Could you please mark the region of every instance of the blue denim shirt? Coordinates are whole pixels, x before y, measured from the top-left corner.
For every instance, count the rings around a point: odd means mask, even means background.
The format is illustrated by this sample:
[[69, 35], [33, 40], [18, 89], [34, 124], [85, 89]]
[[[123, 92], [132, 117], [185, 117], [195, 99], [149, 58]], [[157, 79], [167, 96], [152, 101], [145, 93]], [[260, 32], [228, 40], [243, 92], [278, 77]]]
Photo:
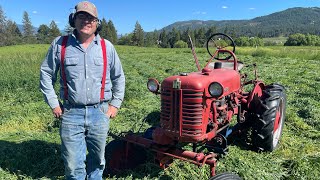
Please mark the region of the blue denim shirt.
[[[101, 84], [103, 69], [103, 59], [102, 50], [100, 42], [101, 37], [97, 34], [86, 50], [83, 47], [76, 38], [74, 34], [69, 36], [66, 48], [64, 64], [68, 89], [68, 100], [70, 104], [81, 105], [95, 104], [100, 102], [100, 96]], [[54, 85], [57, 79], [57, 74], [60, 68], [61, 51], [62, 37], [60, 36], [53, 41], [43, 62], [40, 69], [40, 88], [45, 98], [45, 100], [52, 109], [59, 106], [58, 98], [54, 90]], [[107, 40], [105, 40], [107, 53], [107, 68], [104, 100], [107, 100], [112, 105], [118, 108], [120, 107], [124, 97], [125, 85], [125, 78], [121, 63], [114, 46]], [[63, 99], [64, 97], [63, 80], [60, 78], [60, 98]], [[60, 76], [61, 78], [61, 70], [60, 72]]]

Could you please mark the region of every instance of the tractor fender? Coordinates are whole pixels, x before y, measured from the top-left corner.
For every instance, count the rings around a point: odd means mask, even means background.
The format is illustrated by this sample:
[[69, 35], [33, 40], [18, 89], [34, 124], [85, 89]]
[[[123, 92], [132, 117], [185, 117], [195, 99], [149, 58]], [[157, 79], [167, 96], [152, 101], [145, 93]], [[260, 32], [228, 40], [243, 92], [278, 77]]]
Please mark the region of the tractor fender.
[[248, 102], [247, 100], [248, 104], [247, 102], [248, 109], [250, 109], [252, 101], [253, 103], [255, 99], [259, 99], [262, 95], [262, 92], [265, 88], [265, 84], [261, 81], [256, 81], [256, 83], [254, 83], [254, 87], [252, 91], [250, 93], [248, 97]]

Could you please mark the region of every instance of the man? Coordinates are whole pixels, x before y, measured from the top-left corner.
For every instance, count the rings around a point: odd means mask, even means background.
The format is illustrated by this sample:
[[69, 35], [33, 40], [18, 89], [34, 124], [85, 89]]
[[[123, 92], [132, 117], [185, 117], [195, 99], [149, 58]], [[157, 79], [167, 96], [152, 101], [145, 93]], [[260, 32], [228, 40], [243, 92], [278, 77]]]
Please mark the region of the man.
[[[98, 31], [100, 27], [97, 10], [94, 4], [86, 1], [77, 4], [75, 8], [75, 13], [70, 15], [69, 20], [70, 25], [75, 28], [73, 34], [68, 36], [58, 37], [53, 41], [41, 66], [40, 79], [40, 88], [45, 98], [45, 100], [52, 109], [54, 117], [61, 119], [61, 125], [60, 130], [62, 158], [65, 165], [65, 174], [67, 179], [102, 179], [102, 174], [105, 167], [105, 161], [104, 156], [107, 133], [109, 128], [109, 119], [116, 116], [124, 97], [125, 83], [125, 79], [121, 63], [114, 47], [109, 41], [104, 39], [99, 36]], [[63, 107], [60, 103], [54, 90], [54, 84], [57, 79], [57, 73], [60, 68], [60, 98], [63, 99]]]

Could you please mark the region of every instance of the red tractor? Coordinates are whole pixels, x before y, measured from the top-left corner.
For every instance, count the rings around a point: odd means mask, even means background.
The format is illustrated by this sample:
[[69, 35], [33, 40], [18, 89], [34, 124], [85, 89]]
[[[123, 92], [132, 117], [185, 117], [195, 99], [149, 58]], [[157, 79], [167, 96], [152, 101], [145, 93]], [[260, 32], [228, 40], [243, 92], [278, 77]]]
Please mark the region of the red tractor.
[[[215, 175], [215, 170], [217, 159], [226, 152], [228, 143], [234, 136], [250, 130], [252, 147], [258, 151], [272, 151], [277, 148], [281, 136], [285, 118], [286, 98], [284, 87], [278, 84], [266, 85], [257, 78], [256, 64], [253, 64], [255, 77], [249, 81], [246, 74], [241, 73], [241, 69], [246, 66], [235, 57], [235, 44], [232, 38], [222, 33], [212, 34], [208, 40], [206, 46], [211, 57], [205, 67], [201, 70], [192, 44], [192, 51], [198, 68], [198, 72], [183, 73], [164, 79], [161, 85], [154, 79], [149, 79], [147, 86], [150, 91], [161, 96], [160, 125], [148, 129], [143, 133], [127, 133], [122, 137], [118, 137], [106, 146], [106, 172], [113, 174], [125, 169], [133, 168], [146, 160], [145, 149], [153, 152], [154, 161], [162, 168], [166, 168], [176, 159], [186, 160], [199, 166], [210, 165], [212, 179], [241, 179], [237, 175], [230, 173]], [[186, 150], [182, 144], [192, 145], [192, 150]]]

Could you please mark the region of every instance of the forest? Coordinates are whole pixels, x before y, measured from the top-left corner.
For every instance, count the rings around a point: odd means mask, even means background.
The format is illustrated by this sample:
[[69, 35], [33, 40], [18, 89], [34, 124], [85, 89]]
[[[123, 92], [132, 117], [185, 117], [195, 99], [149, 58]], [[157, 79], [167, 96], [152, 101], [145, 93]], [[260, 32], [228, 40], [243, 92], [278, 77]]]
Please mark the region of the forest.
[[[320, 41], [319, 20], [314, 20], [320, 13], [320, 8], [293, 8], [266, 16], [260, 17], [245, 21], [241, 20], [235, 21], [208, 21], [199, 23], [199, 21], [192, 21], [178, 22], [170, 25], [159, 30], [155, 30], [152, 32], [145, 32], [137, 20], [135, 26], [132, 32], [119, 36], [112, 20], [101, 19], [101, 23], [102, 29], [99, 33], [100, 35], [114, 44], [144, 47], [175, 48], [183, 48], [192, 46], [188, 37], [190, 36], [195, 47], [204, 47], [208, 38], [215, 33], [223, 33], [227, 34], [233, 38], [237, 46], [252, 46], [250, 47], [277, 45], [294, 46], [320, 46]], [[36, 28], [32, 24], [30, 17], [26, 11], [23, 12], [23, 27], [21, 31], [16, 22], [6, 18], [4, 11], [0, 5], [0, 46], [5, 46], [25, 44], [50, 44], [55, 37], [72, 33], [73, 29], [68, 23], [63, 30], [60, 30], [53, 19], [49, 25], [43, 24]], [[279, 43], [262, 40], [268, 38], [274, 38], [276, 37], [285, 37], [287, 41]], [[193, 26], [193, 24], [203, 24], [200, 26]]]

